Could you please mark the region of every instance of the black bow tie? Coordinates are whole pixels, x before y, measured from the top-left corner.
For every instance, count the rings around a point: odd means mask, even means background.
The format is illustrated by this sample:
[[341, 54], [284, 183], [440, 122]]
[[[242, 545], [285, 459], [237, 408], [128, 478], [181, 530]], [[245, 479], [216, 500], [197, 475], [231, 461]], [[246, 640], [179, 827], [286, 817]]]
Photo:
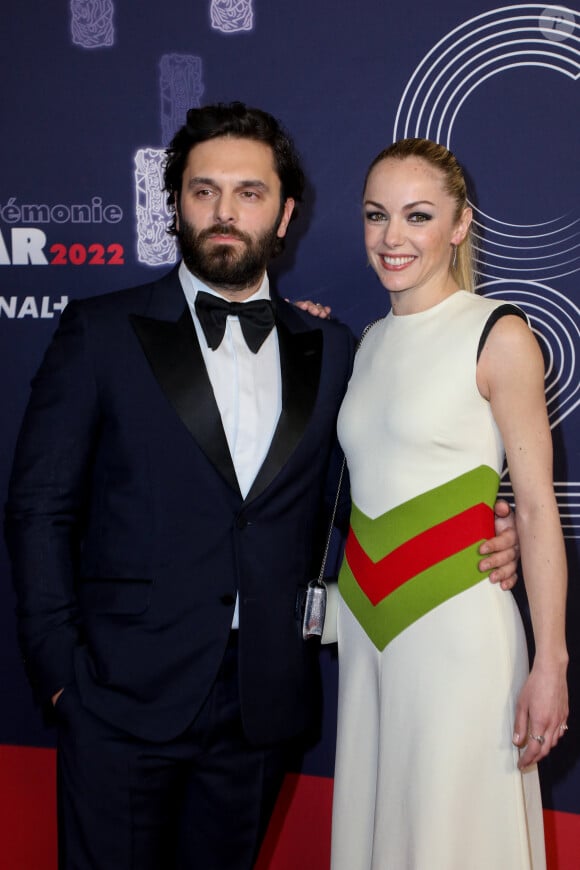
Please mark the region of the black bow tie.
[[196, 294], [195, 308], [208, 345], [212, 350], [216, 350], [220, 345], [225, 333], [227, 315], [238, 316], [244, 338], [249, 348], [253, 353], [257, 352], [275, 325], [273, 309], [270, 301], [265, 299], [242, 303], [230, 302], [205, 292], [201, 291]]

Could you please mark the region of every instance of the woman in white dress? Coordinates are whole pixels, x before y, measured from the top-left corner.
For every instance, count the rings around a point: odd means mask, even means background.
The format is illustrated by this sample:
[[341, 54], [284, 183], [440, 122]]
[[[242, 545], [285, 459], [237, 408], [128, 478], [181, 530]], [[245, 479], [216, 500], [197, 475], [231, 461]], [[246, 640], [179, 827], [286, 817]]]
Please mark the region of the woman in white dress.
[[[365, 243], [369, 262], [390, 296], [391, 312], [368, 332], [360, 348], [339, 419], [339, 436], [349, 467], [353, 509], [341, 574], [338, 631], [340, 674], [332, 856], [332, 870], [540, 870], [546, 866], [537, 765], [565, 733], [568, 710], [565, 631], [566, 568], [564, 546], [552, 482], [552, 446], [544, 396], [544, 366], [538, 345], [520, 309], [473, 294], [470, 211], [462, 171], [450, 151], [423, 138], [395, 143], [371, 163], [364, 190]], [[516, 519], [536, 650], [530, 673], [522, 622], [512, 595], [489, 583], [477, 569], [477, 547], [493, 533], [493, 507], [505, 454], [516, 499]]]

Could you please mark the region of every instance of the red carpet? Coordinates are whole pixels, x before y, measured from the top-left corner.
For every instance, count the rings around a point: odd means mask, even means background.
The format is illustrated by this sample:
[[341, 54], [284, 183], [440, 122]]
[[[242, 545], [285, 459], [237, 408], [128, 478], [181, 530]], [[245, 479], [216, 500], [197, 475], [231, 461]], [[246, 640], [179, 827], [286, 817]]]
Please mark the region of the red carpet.
[[[56, 870], [56, 839], [54, 801], [55, 751], [14, 746], [0, 746], [0, 867], [4, 870]], [[295, 775], [287, 778], [257, 865], [255, 870], [325, 870], [329, 865], [332, 780], [325, 778]], [[580, 870], [580, 815], [546, 811], [545, 818], [549, 870]]]
[[4, 870], [56, 870], [55, 779], [55, 754], [52, 750], [13, 746], [0, 746], [0, 867]]

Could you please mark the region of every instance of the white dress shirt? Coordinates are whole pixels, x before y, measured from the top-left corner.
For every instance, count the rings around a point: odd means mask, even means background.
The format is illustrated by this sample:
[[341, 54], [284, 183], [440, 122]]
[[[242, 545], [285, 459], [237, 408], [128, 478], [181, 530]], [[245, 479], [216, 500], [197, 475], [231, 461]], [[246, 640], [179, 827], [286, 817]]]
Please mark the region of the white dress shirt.
[[[281, 411], [282, 395], [279, 350], [277, 333], [274, 328], [255, 355], [248, 347], [243, 336], [238, 317], [228, 316], [223, 340], [216, 350], [209, 348], [195, 309], [195, 299], [200, 289], [219, 298], [223, 298], [192, 274], [182, 262], [179, 269], [179, 277], [191, 314], [222, 422], [242, 496], [245, 498], [268, 452]], [[260, 289], [247, 300], [270, 299], [268, 278], [265, 274]], [[237, 598], [232, 627], [237, 629], [239, 622]]]

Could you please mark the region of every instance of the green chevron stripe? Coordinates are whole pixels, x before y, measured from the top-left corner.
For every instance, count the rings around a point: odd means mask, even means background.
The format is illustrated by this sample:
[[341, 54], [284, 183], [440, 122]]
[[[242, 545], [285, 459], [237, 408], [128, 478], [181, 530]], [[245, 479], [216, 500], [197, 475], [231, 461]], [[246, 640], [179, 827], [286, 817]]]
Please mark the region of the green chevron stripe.
[[456, 515], [481, 502], [493, 507], [499, 484], [499, 475], [491, 467], [482, 465], [442, 485], [404, 502], [373, 520], [368, 517], [353, 504], [351, 514], [350, 523], [362, 547], [372, 560], [377, 562], [397, 547], [428, 529]]
[[339, 590], [344, 600], [376, 647], [382, 651], [392, 639], [425, 614], [447, 600], [481, 581], [485, 576], [476, 568], [479, 560], [478, 548], [481, 541], [420, 574], [400, 587], [376, 606], [372, 605], [358, 584], [345, 559], [339, 575]]
[[[375, 646], [382, 651], [390, 641], [414, 622], [445, 601], [482, 581], [486, 577], [478, 569], [480, 540], [469, 547], [438, 563], [409, 580], [374, 607], [359, 585], [345, 558], [339, 576], [339, 589], [344, 600]], [[477, 503], [485, 503], [492, 507], [496, 497], [500, 476], [486, 465], [480, 467], [403, 504], [372, 521], [353, 504], [351, 524], [361, 544], [374, 562], [378, 561], [398, 546], [436, 524], [442, 522]]]

